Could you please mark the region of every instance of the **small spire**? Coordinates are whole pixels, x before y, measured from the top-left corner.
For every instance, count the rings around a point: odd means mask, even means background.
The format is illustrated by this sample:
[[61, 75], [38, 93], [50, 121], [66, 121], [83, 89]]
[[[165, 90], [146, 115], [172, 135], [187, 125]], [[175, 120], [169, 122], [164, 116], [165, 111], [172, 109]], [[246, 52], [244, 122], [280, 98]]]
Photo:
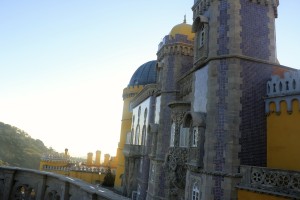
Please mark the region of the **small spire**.
[[186, 15], [184, 15], [184, 19], [183, 23], [186, 23]]

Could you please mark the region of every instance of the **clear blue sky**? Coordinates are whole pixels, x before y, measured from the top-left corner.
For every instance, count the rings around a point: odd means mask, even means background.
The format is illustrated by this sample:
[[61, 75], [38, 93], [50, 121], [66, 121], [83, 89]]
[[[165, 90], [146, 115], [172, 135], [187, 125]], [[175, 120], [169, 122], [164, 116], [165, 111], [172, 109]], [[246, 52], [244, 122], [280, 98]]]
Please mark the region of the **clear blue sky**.
[[[34, 138], [41, 139], [46, 145], [60, 151], [67, 147], [72, 155], [84, 156], [89, 152], [94, 152], [98, 149], [105, 153], [115, 154], [119, 138], [122, 112], [122, 89], [127, 86], [131, 76], [140, 65], [150, 60], [156, 59], [157, 46], [163, 37], [170, 31], [173, 26], [182, 22], [185, 14], [187, 15], [187, 22], [192, 24], [192, 13], [191, 8], [194, 1], [174, 0], [132, 0], [128, 1], [70, 0], [0, 0], [0, 121], [16, 126], [24, 130]], [[277, 22], [277, 48], [278, 58], [281, 64], [293, 67], [300, 68], [300, 62], [298, 56], [300, 42], [299, 38], [300, 32], [297, 21], [300, 16], [298, 9], [300, 5], [300, 0], [285, 0], [280, 2], [279, 15]]]

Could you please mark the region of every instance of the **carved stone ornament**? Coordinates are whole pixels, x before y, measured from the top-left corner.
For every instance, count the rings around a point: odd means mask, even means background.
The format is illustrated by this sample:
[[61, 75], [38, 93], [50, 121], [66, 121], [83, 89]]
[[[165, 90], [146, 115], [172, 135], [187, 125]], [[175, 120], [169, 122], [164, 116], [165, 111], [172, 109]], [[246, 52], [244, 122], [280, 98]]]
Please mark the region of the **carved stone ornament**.
[[185, 148], [170, 148], [169, 152], [166, 158], [165, 165], [165, 169], [168, 173], [168, 180], [170, 181], [171, 187], [171, 188], [184, 189], [185, 187], [186, 172], [187, 168], [185, 164], [187, 161], [187, 149]]

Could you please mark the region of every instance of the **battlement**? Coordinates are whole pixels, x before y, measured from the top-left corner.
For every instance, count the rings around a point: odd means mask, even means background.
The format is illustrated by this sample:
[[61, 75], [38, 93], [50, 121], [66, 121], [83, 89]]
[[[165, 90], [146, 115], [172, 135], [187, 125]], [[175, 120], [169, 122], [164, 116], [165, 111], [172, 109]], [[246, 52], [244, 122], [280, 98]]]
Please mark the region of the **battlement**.
[[[77, 166], [68, 167], [64, 166], [52, 166], [44, 165], [42, 169], [42, 170], [47, 171], [62, 171], [67, 172], [74, 171], [81, 172], [85, 172], [101, 174], [105, 174], [107, 169], [106, 167], [95, 167]], [[112, 173], [115, 174], [115, 168], [110, 168], [112, 169]]]
[[42, 155], [41, 159], [42, 161], [53, 162], [70, 162], [70, 156], [66, 156], [62, 154], [45, 154], [43, 155]]
[[161, 48], [166, 45], [171, 45], [179, 43], [182, 43], [192, 45], [194, 44], [194, 41], [190, 40], [189, 40], [187, 35], [177, 34], [176, 33], [175, 37], [169, 36], [171, 35], [166, 35], [160, 43], [159, 43], [158, 47], [158, 51], [160, 51]]
[[132, 86], [129, 86], [123, 89], [123, 96], [122, 94], [123, 100], [127, 98], [134, 97], [137, 93], [143, 89], [143, 86], [141, 85], [136, 85]]
[[[192, 7], [193, 13], [193, 19], [195, 20], [196, 17], [200, 15], [204, 14], [205, 10], [206, 12], [210, 6], [212, 2], [217, 1], [215, 0], [194, 0], [194, 6]], [[274, 14], [277, 19], [278, 15], [278, 12], [277, 8], [279, 4], [279, 0], [248, 0], [249, 2], [258, 4], [266, 6], [271, 6], [274, 10]]]
[[293, 71], [285, 72], [283, 78], [278, 77], [280, 76], [274, 75], [272, 76], [271, 80], [267, 82], [267, 96], [265, 100], [265, 110], [266, 114], [270, 114], [271, 112], [275, 112], [278, 114], [280, 114], [283, 108], [282, 107], [282, 103], [286, 103], [286, 111], [291, 114], [295, 108], [296, 110], [298, 106], [295, 105], [295, 100], [299, 105], [300, 99], [300, 72], [298, 69], [297, 71]]
[[193, 13], [193, 19], [195, 19], [198, 15], [202, 15], [207, 9], [208, 11], [208, 9], [210, 5], [213, 0], [195, 0], [194, 2], [194, 6], [192, 7]]
[[300, 70], [296, 71], [285, 72], [283, 78], [281, 78], [277, 75], [272, 76], [270, 81], [267, 82], [267, 96], [270, 97], [274, 97], [278, 96], [289, 95], [293, 94], [300, 93]]
[[279, 4], [279, 0], [249, 0], [250, 2], [255, 3], [266, 6], [271, 6], [273, 8], [275, 17], [277, 18], [278, 16], [278, 12], [277, 8]]

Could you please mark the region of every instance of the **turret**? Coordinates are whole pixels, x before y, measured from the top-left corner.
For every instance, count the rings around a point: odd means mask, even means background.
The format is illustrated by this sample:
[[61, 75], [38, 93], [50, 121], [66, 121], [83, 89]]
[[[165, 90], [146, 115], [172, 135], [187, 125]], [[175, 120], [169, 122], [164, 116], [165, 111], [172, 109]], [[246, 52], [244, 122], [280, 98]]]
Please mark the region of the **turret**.
[[104, 161], [103, 165], [106, 167], [109, 166], [110, 156], [110, 154], [104, 154]]
[[95, 165], [98, 167], [100, 167], [101, 151], [99, 150], [97, 150], [96, 153], [95, 161]]
[[93, 153], [89, 152], [87, 155], [87, 166], [91, 166], [93, 163]]
[[69, 156], [67, 147], [65, 150], [65, 155], [64, 153], [65, 157], [68, 157]]
[[277, 63], [276, 50], [275, 25], [275, 19], [277, 16], [277, 7], [280, 1], [276, 0], [263, 0], [259, 1], [255, 0], [229, 0], [225, 1], [205, 0], [197, 0], [192, 8], [193, 12], [193, 31], [196, 35], [195, 42], [195, 59], [194, 61], [198, 66], [206, 60], [218, 56], [230, 55], [241, 56], [250, 59], [257, 59]]

